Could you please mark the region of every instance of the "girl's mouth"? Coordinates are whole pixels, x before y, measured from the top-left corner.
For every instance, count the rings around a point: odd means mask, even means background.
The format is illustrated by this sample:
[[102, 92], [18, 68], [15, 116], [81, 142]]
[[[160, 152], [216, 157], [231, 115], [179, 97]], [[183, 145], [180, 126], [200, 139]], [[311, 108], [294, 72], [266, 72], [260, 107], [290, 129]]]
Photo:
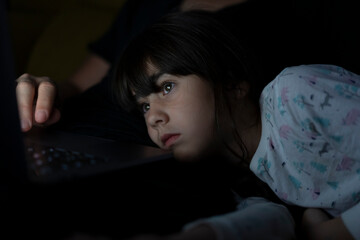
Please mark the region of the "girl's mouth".
[[164, 134], [161, 138], [161, 140], [164, 146], [167, 148], [171, 147], [180, 136], [180, 134]]

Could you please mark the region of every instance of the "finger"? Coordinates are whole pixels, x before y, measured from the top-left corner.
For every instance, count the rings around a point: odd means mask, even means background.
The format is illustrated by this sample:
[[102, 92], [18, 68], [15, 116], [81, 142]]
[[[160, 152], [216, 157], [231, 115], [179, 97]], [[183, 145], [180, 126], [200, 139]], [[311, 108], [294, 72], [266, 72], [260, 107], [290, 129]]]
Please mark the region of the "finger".
[[55, 108], [51, 113], [50, 116], [47, 121], [41, 124], [35, 122], [34, 124], [38, 126], [48, 126], [53, 124], [59, 121], [61, 117], [61, 114], [59, 110]]
[[42, 79], [38, 78], [37, 81], [41, 80], [40, 81], [38, 89], [38, 95], [36, 104], [35, 115], [35, 121], [38, 123], [45, 123], [49, 118], [53, 108], [54, 102], [56, 95], [56, 86], [52, 83], [48, 81], [46, 81], [46, 77], [41, 77], [44, 79]]
[[[34, 84], [33, 84], [29, 81], [22, 81], [17, 84], [16, 91], [16, 95], [17, 99], [21, 125], [22, 131], [26, 131], [30, 130], [32, 126], [33, 112], [33, 106], [35, 94], [35, 89]], [[28, 74], [24, 74], [18, 78], [21, 79], [19, 78], [25, 79], [29, 79], [29, 75]]]

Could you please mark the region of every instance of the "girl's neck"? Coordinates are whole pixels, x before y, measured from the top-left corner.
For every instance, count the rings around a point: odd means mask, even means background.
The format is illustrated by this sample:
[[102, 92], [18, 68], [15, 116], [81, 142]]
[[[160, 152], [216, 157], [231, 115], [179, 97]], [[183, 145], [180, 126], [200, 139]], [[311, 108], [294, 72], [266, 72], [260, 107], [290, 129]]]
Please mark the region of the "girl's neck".
[[[260, 113], [258, 106], [249, 99], [245, 98], [243, 102], [238, 106], [233, 108], [233, 118], [240, 138], [242, 142], [247, 150], [247, 154], [244, 160], [246, 165], [249, 165], [258, 147], [261, 137], [262, 129]], [[229, 146], [237, 152], [237, 153], [242, 154], [241, 147], [236, 139], [233, 136]], [[237, 163], [239, 162], [239, 158], [234, 156], [234, 154], [229, 154], [233, 156], [230, 158], [232, 162]]]
[[257, 149], [261, 138], [262, 128], [260, 117], [256, 120], [256, 121], [253, 126], [252, 126], [248, 129], [246, 129], [241, 137], [248, 151], [248, 154], [247, 163], [251, 163], [250, 162], [254, 155]]

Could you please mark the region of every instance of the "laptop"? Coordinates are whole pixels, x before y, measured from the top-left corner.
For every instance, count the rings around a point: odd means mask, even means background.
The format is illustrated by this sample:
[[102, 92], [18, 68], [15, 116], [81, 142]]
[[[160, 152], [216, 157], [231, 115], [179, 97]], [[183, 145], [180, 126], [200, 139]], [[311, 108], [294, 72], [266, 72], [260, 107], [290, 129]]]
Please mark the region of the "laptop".
[[[0, 6], [1, 25], [0, 34], [1, 41], [0, 92], [0, 107], [1, 115], [0, 126], [1, 182], [14, 183], [12, 182], [23, 183], [50, 184], [64, 182], [86, 177], [113, 172], [117, 170], [162, 160], [172, 157], [170, 153], [157, 148], [133, 143], [122, 142], [84, 135], [41, 128], [34, 129], [25, 134], [21, 132], [15, 92], [15, 81], [14, 58], [11, 51], [11, 44], [7, 22], [5, 6]], [[1, 4], [5, 5], [2, 0]]]

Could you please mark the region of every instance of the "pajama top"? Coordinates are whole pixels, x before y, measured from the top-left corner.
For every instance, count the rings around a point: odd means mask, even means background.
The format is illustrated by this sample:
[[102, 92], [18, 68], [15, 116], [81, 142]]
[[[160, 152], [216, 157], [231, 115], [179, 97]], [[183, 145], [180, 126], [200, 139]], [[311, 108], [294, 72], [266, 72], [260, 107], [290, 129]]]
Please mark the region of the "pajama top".
[[331, 65], [304, 65], [285, 69], [263, 90], [260, 101], [262, 124], [262, 134], [260, 143], [250, 165], [251, 170], [261, 179], [267, 183], [280, 199], [288, 203], [305, 207], [322, 208], [332, 215], [337, 216], [341, 215], [343, 222], [356, 239], [360, 239], [360, 96], [360, 76], [346, 70], [340, 67]]

